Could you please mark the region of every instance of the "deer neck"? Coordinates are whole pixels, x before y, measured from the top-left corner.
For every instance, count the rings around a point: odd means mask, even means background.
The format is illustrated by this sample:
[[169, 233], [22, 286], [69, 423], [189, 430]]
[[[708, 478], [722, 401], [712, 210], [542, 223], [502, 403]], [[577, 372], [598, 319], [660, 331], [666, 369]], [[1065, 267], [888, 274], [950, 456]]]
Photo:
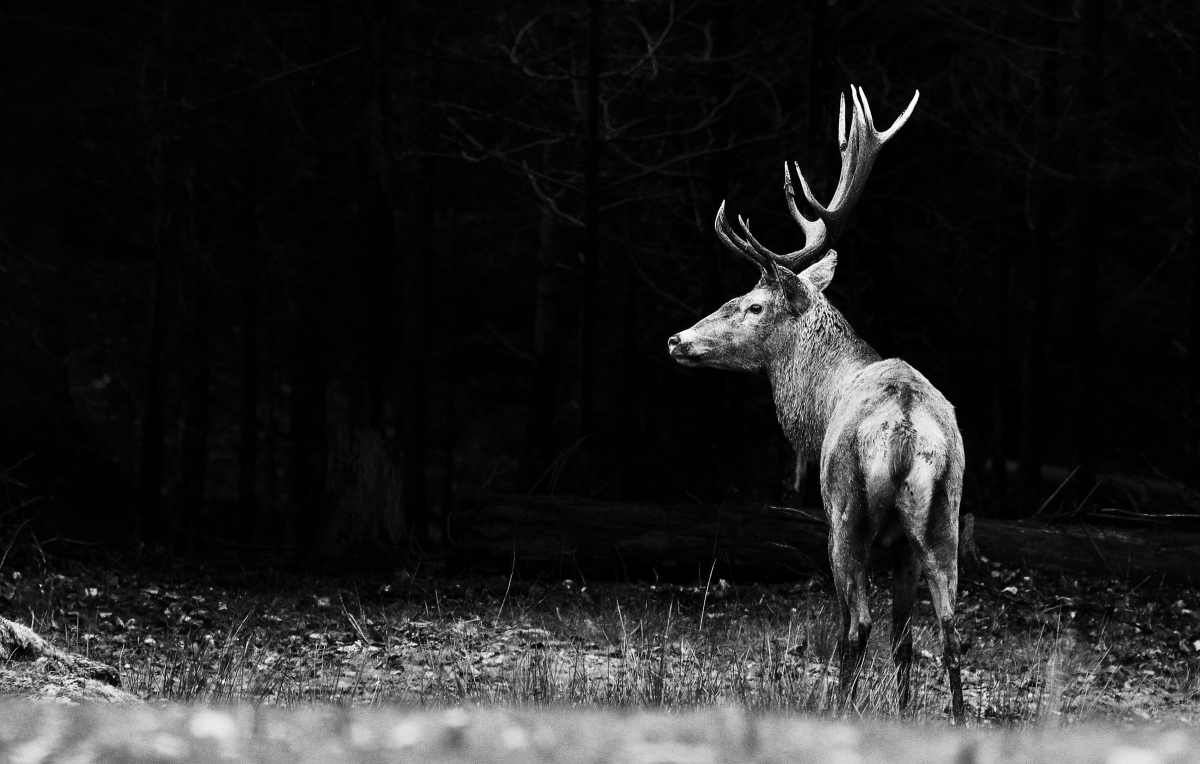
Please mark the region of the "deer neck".
[[799, 320], [777, 335], [778, 346], [772, 352], [768, 372], [779, 422], [800, 458], [813, 461], [818, 458], [826, 429], [848, 377], [865, 366], [880, 360], [879, 355], [857, 336], [840, 312], [826, 301], [818, 300]]

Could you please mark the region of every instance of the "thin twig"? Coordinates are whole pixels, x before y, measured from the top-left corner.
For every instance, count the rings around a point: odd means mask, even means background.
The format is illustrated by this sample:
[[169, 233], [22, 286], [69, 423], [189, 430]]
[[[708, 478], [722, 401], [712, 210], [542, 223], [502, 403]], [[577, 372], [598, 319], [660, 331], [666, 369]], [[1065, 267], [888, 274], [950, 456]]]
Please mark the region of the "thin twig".
[[1080, 469], [1080, 465], [1077, 465], [1059, 485], [1032, 516], [1036, 517], [1040, 515], [1060, 492], [1063, 488]]
[[2, 570], [5, 562], [22, 529], [31, 522], [32, 518], [26, 518], [16, 529], [4, 553], [0, 558], [0, 570]]
[[508, 597], [515, 572], [516, 556], [516, 546], [514, 541], [512, 560], [512, 567], [510, 571], [510, 575], [504, 596], [500, 605], [496, 616], [494, 620], [494, 626], [498, 626], [503, 609]]
[[218, 97], [199, 105], [192, 107], [192, 111], [204, 109], [262, 88], [281, 80], [292, 76], [336, 61], [359, 52], [363, 50], [363, 46], [359, 45], [328, 57], [319, 61], [304, 65], [264, 78], [260, 82]]
[[699, 623], [699, 631], [703, 633], [703, 628], [706, 611], [706, 605], [711, 585], [711, 581], [715, 567], [716, 559], [714, 557], [708, 578], [702, 603], [702, 608], [701, 617]]

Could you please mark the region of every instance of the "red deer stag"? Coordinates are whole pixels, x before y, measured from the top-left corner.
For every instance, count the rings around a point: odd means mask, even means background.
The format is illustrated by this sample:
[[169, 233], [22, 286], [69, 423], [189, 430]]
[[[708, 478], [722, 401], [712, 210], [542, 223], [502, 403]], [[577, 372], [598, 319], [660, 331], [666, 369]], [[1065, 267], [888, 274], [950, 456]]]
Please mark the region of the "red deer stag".
[[964, 721], [959, 659], [960, 649], [954, 618], [957, 578], [958, 519], [964, 464], [963, 444], [951, 403], [921, 374], [901, 359], [884, 360], [858, 336], [823, 294], [835, 274], [836, 253], [829, 248], [844, 229], [850, 211], [861, 194], [879, 149], [907, 122], [918, 100], [919, 92], [889, 131], [877, 132], [864, 92], [852, 86], [853, 120], [846, 135], [844, 95], [839, 124], [841, 171], [837, 188], [828, 207], [817, 202], [797, 164], [798, 182], [816, 219], [808, 219], [797, 206], [786, 162], [784, 187], [789, 209], [805, 236], [804, 248], [783, 256], [766, 249], [751, 233], [747, 220], [738, 218], [745, 239], [730, 227], [722, 204], [715, 221], [716, 234], [729, 249], [757, 265], [762, 275], [754, 290], [729, 302], [691, 328], [669, 338], [669, 353], [680, 364], [762, 373], [770, 379], [778, 420], [802, 462], [819, 457], [822, 499], [830, 526], [829, 553], [843, 625], [839, 642], [842, 698], [853, 698], [872, 623], [868, 600], [869, 555], [873, 542], [895, 549], [892, 645], [901, 710], [909, 706], [912, 645], [911, 613], [922, 567], [925, 572], [942, 635], [955, 721]]

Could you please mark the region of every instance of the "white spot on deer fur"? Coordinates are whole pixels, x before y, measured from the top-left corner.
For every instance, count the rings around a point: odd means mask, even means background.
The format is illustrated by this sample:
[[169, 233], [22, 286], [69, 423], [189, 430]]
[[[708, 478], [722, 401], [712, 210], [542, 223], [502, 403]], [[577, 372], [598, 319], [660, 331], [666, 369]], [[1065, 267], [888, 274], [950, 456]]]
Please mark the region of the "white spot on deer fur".
[[389, 734], [389, 746], [396, 748], [405, 748], [414, 746], [422, 739], [422, 731], [417, 722], [411, 719], [407, 719], [395, 725], [391, 730]]
[[[929, 462], [931, 453], [943, 456], [947, 453], [948, 445], [943, 427], [929, 412], [923, 409], [915, 409], [911, 414], [911, 420], [915, 435], [915, 456]], [[938, 463], [936, 467], [942, 467]]]
[[199, 738], [211, 738], [223, 741], [231, 739], [236, 734], [236, 726], [234, 721], [229, 715], [209, 710], [203, 710], [196, 714], [191, 721], [189, 729], [192, 736]]
[[1106, 760], [1106, 764], [1164, 764], [1164, 758], [1154, 750], [1124, 746], [1119, 746], [1111, 752]]

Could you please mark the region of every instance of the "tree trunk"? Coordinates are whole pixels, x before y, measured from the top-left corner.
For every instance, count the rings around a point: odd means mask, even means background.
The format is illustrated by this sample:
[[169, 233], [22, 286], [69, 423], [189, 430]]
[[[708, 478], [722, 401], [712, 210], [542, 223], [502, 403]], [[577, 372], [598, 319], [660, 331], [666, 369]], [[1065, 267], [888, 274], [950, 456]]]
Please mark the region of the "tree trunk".
[[[139, 484], [139, 537], [149, 545], [157, 542], [162, 538], [162, 492], [164, 477], [165, 419], [165, 390], [164, 353], [168, 336], [168, 309], [171, 301], [168, 263], [174, 252], [174, 222], [165, 185], [171, 171], [164, 166], [160, 170], [159, 197], [156, 215], [157, 238], [153, 276], [149, 340], [147, 350], [147, 362], [141, 449], [142, 453]], [[160, 147], [161, 152], [170, 151], [165, 147]]]
[[640, 487], [639, 478], [642, 473], [638, 469], [642, 459], [641, 445], [642, 441], [640, 409], [642, 397], [641, 384], [642, 373], [639, 340], [640, 295], [629, 268], [626, 268], [625, 298], [622, 310], [622, 372], [618, 411], [618, 436], [615, 446], [617, 453], [616, 495], [621, 498], [637, 495]]
[[1098, 388], [1103, 387], [1102, 370], [1097, 362], [1098, 342], [1098, 278], [1103, 242], [1108, 238], [1099, 234], [1104, 225], [1103, 196], [1096, 169], [1101, 157], [1105, 121], [1099, 116], [1103, 105], [1103, 70], [1104, 0], [1082, 0], [1081, 4], [1083, 120], [1078, 173], [1079, 205], [1076, 217], [1072, 312], [1072, 375], [1073, 387], [1071, 421], [1074, 459], [1079, 471], [1071, 486], [1078, 501], [1087, 497], [1095, 483], [1096, 421], [1100, 417]]
[[443, 542], [447, 535], [447, 523], [455, 503], [455, 469], [457, 421], [456, 405], [457, 401], [457, 381], [456, 370], [452, 362], [443, 385], [445, 395], [444, 443], [442, 471], [440, 531]]
[[[399, 245], [403, 259], [402, 303], [403, 309], [403, 377], [400, 437], [402, 466], [401, 479], [404, 516], [408, 531], [416, 540], [427, 540], [429, 515], [427, 481], [429, 345], [425, 314], [428, 306], [426, 284], [427, 258], [420, 214], [410, 214], [401, 216]], [[421, 192], [415, 188], [419, 175], [406, 179], [410, 186], [406, 207], [411, 211], [419, 204], [417, 197]]]
[[184, 370], [181, 451], [181, 493], [176, 520], [172, 532], [175, 547], [192, 560], [202, 555], [201, 530], [204, 526], [209, 452], [209, 428], [211, 359], [209, 335], [211, 284], [207, 251], [201, 247], [201, 218], [205, 233], [211, 231], [211, 215], [202, 214], [212, 208], [197, 200], [196, 167], [189, 166], [185, 183], [188, 214], [186, 218], [187, 257], [180, 257], [181, 265], [188, 270], [181, 284], [186, 320], [182, 350]]
[[280, 506], [279, 483], [279, 419], [280, 415], [278, 398], [279, 388], [278, 377], [269, 369], [266, 374], [265, 392], [264, 433], [264, 501], [262, 507], [262, 516], [266, 526], [262, 538], [265, 543], [277, 542], [282, 540], [277, 531]]
[[141, 461], [138, 485], [139, 503], [139, 536], [144, 543], [152, 544], [162, 540], [164, 523], [162, 494], [164, 481], [166, 401], [166, 377], [164, 355], [169, 337], [169, 311], [173, 300], [171, 292], [172, 266], [178, 247], [178, 215], [174, 186], [180, 162], [179, 124], [172, 110], [180, 100], [179, 69], [177, 65], [174, 32], [176, 10], [170, 2], [163, 2], [161, 36], [163, 69], [156, 113], [151, 114], [154, 155], [151, 171], [155, 188], [154, 235], [155, 246], [149, 335], [146, 358], [146, 382], [141, 439]]
[[[990, 468], [989, 475], [990, 488], [999, 507], [998, 515], [1006, 516], [1011, 512], [1007, 500], [1008, 486], [1006, 465], [1008, 456], [1007, 445], [1008, 397], [1011, 357], [1009, 327], [1012, 319], [1011, 311], [1012, 266], [1010, 258], [1011, 249], [1003, 243], [1012, 240], [1004, 229], [997, 233], [998, 249], [995, 264], [996, 270], [993, 280], [993, 343], [990, 398], [991, 408]], [[1011, 183], [1001, 179], [999, 184], [1000, 210], [1013, 209], [1007, 203], [1014, 190]], [[1009, 221], [1010, 217], [1000, 216], [998, 220]], [[998, 228], [1007, 229], [1007, 223], [1001, 223]]]
[[304, 547], [311, 549], [318, 540], [327, 518], [325, 502], [328, 454], [327, 415], [327, 387], [324, 340], [316, 326], [307, 325], [307, 331], [303, 332], [297, 354], [297, 375], [293, 384], [291, 417], [292, 452], [289, 466], [297, 514], [298, 536]]
[[589, 0], [586, 94], [584, 178], [584, 227], [583, 248], [584, 266], [581, 308], [580, 385], [580, 436], [586, 438], [585, 449], [592, 453], [594, 444], [596, 371], [597, 355], [597, 324], [600, 245], [600, 200], [599, 165], [602, 142], [600, 131], [600, 69], [602, 65], [601, 44], [604, 0]]
[[427, 541], [429, 517], [427, 467], [429, 411], [429, 329], [427, 321], [429, 280], [428, 223], [431, 208], [428, 185], [429, 163], [418, 151], [425, 126], [418, 107], [429, 99], [429, 62], [422, 54], [425, 44], [420, 31], [420, 21], [414, 10], [405, 23], [406, 47], [409, 52], [408, 70], [416, 73], [408, 94], [409, 105], [401, 135], [405, 149], [414, 154], [396, 182], [401, 185], [394, 213], [396, 243], [400, 258], [401, 394], [400, 448], [401, 452], [401, 493], [407, 533], [418, 541]]
[[[561, 324], [565, 283], [564, 273], [571, 231], [547, 205], [542, 208], [539, 233], [538, 268], [533, 336], [533, 375], [527, 407], [527, 425], [525, 459], [515, 479], [519, 491], [537, 491], [545, 473], [555, 456], [557, 440], [555, 426], [561, 378], [562, 332]], [[549, 165], [548, 147], [545, 159]]]
[[393, 288], [395, 280], [392, 265], [396, 257], [396, 239], [393, 215], [394, 197], [392, 182], [392, 86], [390, 52], [394, 47], [394, 21], [388, 4], [373, 0], [366, 0], [366, 47], [370, 69], [366, 103], [364, 139], [362, 149], [364, 173], [360, 204], [364, 241], [358, 263], [359, 288], [362, 298], [356, 353], [357, 377], [352, 394], [351, 427], [367, 426], [383, 434], [385, 427], [384, 395], [388, 372], [387, 360], [394, 346], [390, 305], [394, 301]]
[[260, 510], [257, 499], [258, 413], [260, 365], [259, 341], [260, 288], [262, 272], [258, 243], [257, 187], [259, 171], [258, 156], [263, 147], [259, 137], [258, 118], [252, 112], [247, 127], [242, 183], [242, 253], [241, 318], [242, 340], [240, 436], [238, 459], [238, 503], [239, 517], [228, 519], [225, 530], [235, 538], [255, 539], [261, 531], [259, 520]]
[[203, 269], [197, 268], [193, 276], [193, 293], [190, 326], [185, 341], [185, 351], [189, 360], [189, 374], [184, 391], [183, 437], [181, 447], [182, 466], [180, 508], [180, 528], [183, 532], [182, 547], [188, 557], [194, 559], [202, 553], [201, 533], [204, 528], [205, 498], [207, 477], [209, 416], [210, 354], [208, 331], [210, 284]]
[[[994, 274], [991, 280], [993, 317], [992, 326], [992, 357], [990, 401], [991, 420], [989, 487], [996, 505], [995, 516], [1005, 517], [1019, 515], [1021, 507], [1010, 498], [1007, 466], [1010, 440], [1019, 431], [1020, 422], [1011, 409], [1011, 386], [1013, 382], [1014, 338], [1012, 328], [1014, 317], [1012, 299], [1014, 275], [1013, 253], [1019, 251], [1020, 242], [1011, 222], [1020, 218], [1022, 203], [1018, 159], [1009, 151], [997, 159], [997, 175], [995, 180], [996, 210]], [[1018, 95], [1014, 92], [1012, 64], [1002, 69], [1000, 90], [1003, 101], [1002, 124], [1014, 124], [1017, 120]], [[1012, 37], [1016, 32], [1011, 11], [1006, 15], [1002, 29], [1005, 36]]]
[[1052, 159], [1049, 137], [1058, 120], [1059, 26], [1060, 2], [1045, 3], [1040, 24], [1039, 41], [1043, 57], [1036, 104], [1035, 145], [1029, 170], [1031, 177], [1027, 186], [1027, 205], [1031, 238], [1028, 266], [1031, 277], [1032, 302], [1026, 327], [1024, 354], [1021, 372], [1021, 433], [1019, 457], [1021, 465], [1019, 477], [1020, 513], [1031, 514], [1037, 510], [1041, 501], [1041, 469], [1045, 436], [1047, 351], [1051, 317], [1052, 278], [1058, 261], [1057, 250], [1051, 239], [1051, 227], [1056, 218], [1055, 189], [1058, 184], [1047, 176], [1041, 164]]
[[[1189, 304], [1187, 329], [1188, 345], [1186, 364], [1185, 436], [1188, 450], [1193, 461], [1200, 458], [1200, 165], [1196, 164], [1200, 156], [1200, 49], [1193, 51], [1192, 111], [1193, 127], [1190, 162], [1192, 176], [1191, 183], [1191, 263]], [[1193, 40], [1200, 40], [1200, 9], [1193, 9]]]
[[[331, 165], [328, 118], [332, 87], [324, 70], [319, 70], [304, 86], [306, 105], [305, 118], [312, 136], [313, 170], [305, 179], [301, 195], [306, 205], [303, 221], [306, 245], [299, 254], [297, 269], [300, 295], [291, 348], [293, 376], [289, 416], [291, 447], [288, 467], [295, 511], [295, 536], [307, 552], [314, 548], [327, 516], [325, 500], [328, 457], [327, 392], [326, 283], [330, 246], [328, 228]], [[321, 61], [332, 53], [334, 6], [332, 0], [318, 0], [311, 47], [307, 54], [311, 61]]]
[[399, 475], [383, 435], [373, 428], [361, 428], [355, 431], [340, 433], [334, 438], [330, 474], [328, 478], [331, 516], [314, 549], [318, 557], [332, 561], [354, 560], [357, 566], [392, 560], [405, 532]]
[[[828, 574], [827, 527], [819, 510], [809, 511], [769, 506], [619, 504], [572, 498], [479, 496], [465, 501], [451, 519], [452, 548], [447, 558], [451, 567], [483, 573], [508, 574], [514, 566], [523, 571], [617, 579], [665, 579], [679, 581], [705, 581], [715, 562], [718, 575], [760, 580], [792, 580], [818, 572]], [[989, 559], [1038, 568], [1117, 575], [1165, 576], [1183, 582], [1195, 576], [1195, 558], [1200, 552], [1200, 534], [1134, 532], [1078, 526], [1050, 526], [1034, 522], [973, 519], [974, 539], [978, 551]], [[872, 563], [880, 570], [890, 569], [890, 552], [876, 547]]]

